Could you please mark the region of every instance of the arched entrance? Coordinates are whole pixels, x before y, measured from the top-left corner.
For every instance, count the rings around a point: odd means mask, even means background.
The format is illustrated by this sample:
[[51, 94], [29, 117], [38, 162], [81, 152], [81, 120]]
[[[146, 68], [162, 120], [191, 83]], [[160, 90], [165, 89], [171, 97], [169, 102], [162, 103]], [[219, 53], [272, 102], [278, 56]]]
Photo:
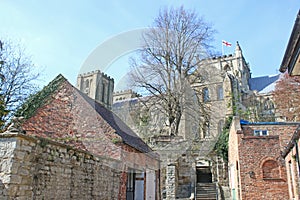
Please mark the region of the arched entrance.
[[202, 161], [198, 161], [196, 165], [196, 179], [197, 183], [211, 183], [213, 182], [211, 166], [210, 167], [210, 162], [205, 160], [200, 160]]
[[209, 166], [205, 167], [197, 167], [196, 170], [197, 179], [197, 183], [212, 183], [212, 175], [211, 170]]

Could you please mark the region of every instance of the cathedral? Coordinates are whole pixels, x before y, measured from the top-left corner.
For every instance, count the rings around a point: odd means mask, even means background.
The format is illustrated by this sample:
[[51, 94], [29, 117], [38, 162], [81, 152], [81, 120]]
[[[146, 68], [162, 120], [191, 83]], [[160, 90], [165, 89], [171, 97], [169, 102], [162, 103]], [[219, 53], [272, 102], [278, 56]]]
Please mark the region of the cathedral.
[[174, 198], [193, 198], [195, 193], [199, 199], [203, 190], [209, 191], [202, 197], [213, 198], [218, 195], [218, 199], [230, 199], [227, 161], [215, 152], [214, 148], [219, 136], [223, 130], [226, 120], [233, 116], [237, 116], [250, 121], [273, 121], [278, 120], [274, 110], [274, 104], [272, 100], [272, 92], [279, 75], [258, 77], [252, 78], [250, 67], [244, 56], [239, 43], [237, 42], [233, 53], [226, 55], [204, 59], [199, 65], [197, 70], [202, 79], [190, 86], [197, 96], [201, 106], [195, 105], [191, 112], [201, 114], [197, 121], [192, 114], [185, 113], [180, 124], [178, 135], [170, 135], [165, 129], [165, 116], [156, 108], [147, 106], [143, 100], [148, 97], [143, 97], [132, 90], [114, 92], [114, 82], [112, 78], [100, 71], [95, 71], [78, 75], [77, 82], [77, 88], [113, 111], [153, 149], [160, 155], [161, 163], [160, 184], [162, 197]]

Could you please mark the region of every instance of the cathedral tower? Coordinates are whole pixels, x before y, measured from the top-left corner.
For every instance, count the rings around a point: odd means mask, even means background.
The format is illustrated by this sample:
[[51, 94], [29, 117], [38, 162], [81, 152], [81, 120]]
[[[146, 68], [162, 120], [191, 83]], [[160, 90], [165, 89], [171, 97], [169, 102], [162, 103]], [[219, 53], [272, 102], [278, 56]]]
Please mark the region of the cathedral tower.
[[97, 71], [88, 72], [88, 73], [79, 74], [77, 78], [77, 88], [82, 92], [86, 94], [93, 99], [101, 103], [106, 107], [110, 109], [111, 109], [113, 98], [114, 83], [114, 79], [105, 74], [99, 70], [95, 70]]

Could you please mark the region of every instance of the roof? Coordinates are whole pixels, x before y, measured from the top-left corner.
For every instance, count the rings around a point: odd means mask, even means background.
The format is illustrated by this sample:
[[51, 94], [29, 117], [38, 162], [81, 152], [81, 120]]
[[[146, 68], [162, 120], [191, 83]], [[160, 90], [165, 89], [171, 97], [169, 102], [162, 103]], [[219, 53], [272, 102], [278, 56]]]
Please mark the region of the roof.
[[[65, 131], [66, 127], [72, 127], [71, 133], [77, 131], [75, 127], [81, 127], [92, 126], [95, 122], [102, 123], [98, 121], [103, 119], [110, 128], [104, 128], [104, 134], [105, 136], [105, 131], [110, 131], [110, 134], [116, 134], [121, 137], [123, 142], [141, 152], [146, 153], [152, 152], [151, 148], [115, 114], [100, 103], [92, 99], [70, 84], [62, 75], [59, 75], [39, 92], [28, 99], [18, 111], [18, 115], [26, 118], [31, 127], [38, 131], [43, 132], [38, 136], [45, 136], [44, 132], [48, 132], [47, 127], [56, 131], [57, 133], [54, 138], [66, 136], [69, 132]], [[64, 116], [62, 115], [71, 111], [58, 110], [62, 108], [69, 107], [71, 106], [80, 109], [87, 109], [87, 105], [89, 110], [95, 110], [95, 113], [91, 113], [90, 115], [98, 115], [99, 120], [96, 120], [85, 122], [90, 124], [84, 124], [85, 119], [78, 120], [75, 122], [80, 124], [73, 124], [75, 119], [71, 119], [72, 115], [68, 116]], [[49, 119], [54, 125], [61, 124], [56, 127], [46, 126], [40, 123], [48, 123]], [[84, 148], [79, 139], [78, 148]], [[74, 114], [78, 116], [84, 117], [86, 114]], [[78, 133], [83, 137], [90, 134]], [[49, 116], [49, 112], [54, 114], [57, 116]], [[81, 95], [82, 101], [77, 100]], [[54, 107], [58, 104], [65, 104], [60, 106]], [[69, 98], [71, 93], [73, 98]], [[65, 127], [60, 127], [62, 123]], [[103, 130], [99, 130], [98, 134], [102, 131]], [[95, 127], [91, 127], [92, 130]], [[45, 119], [41, 118], [45, 117]]]
[[98, 102], [92, 99], [77, 89], [76, 89], [81, 95], [95, 110], [116, 132], [116, 134], [117, 134], [122, 138], [123, 142], [129, 145], [142, 152], [147, 153], [152, 151], [151, 149], [140, 137], [115, 114], [111, 111]]
[[282, 152], [282, 156], [285, 158], [295, 145], [298, 141], [300, 136], [300, 124], [293, 134], [291, 139], [285, 148]]
[[300, 10], [299, 10], [295, 21], [291, 35], [282, 61], [280, 68], [280, 72], [285, 72], [287, 68], [290, 75], [291, 73], [293, 76], [293, 72], [294, 70], [296, 74], [300, 75], [300, 67], [299, 63], [297, 66], [297, 59], [299, 59], [300, 55], [300, 39], [299, 41], [300, 33]]
[[276, 75], [268, 76], [257, 77], [249, 79], [249, 82], [250, 90], [255, 90], [259, 92], [260, 93], [268, 93], [274, 90], [275, 88], [276, 81], [279, 79], [280, 75], [280, 74]]

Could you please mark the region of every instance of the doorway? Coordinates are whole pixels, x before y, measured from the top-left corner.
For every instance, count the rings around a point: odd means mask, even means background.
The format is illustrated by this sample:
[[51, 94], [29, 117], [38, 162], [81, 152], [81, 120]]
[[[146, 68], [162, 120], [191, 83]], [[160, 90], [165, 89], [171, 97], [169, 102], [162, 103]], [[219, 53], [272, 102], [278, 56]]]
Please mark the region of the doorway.
[[212, 175], [210, 167], [197, 167], [196, 170], [197, 179], [197, 183], [212, 183]]

